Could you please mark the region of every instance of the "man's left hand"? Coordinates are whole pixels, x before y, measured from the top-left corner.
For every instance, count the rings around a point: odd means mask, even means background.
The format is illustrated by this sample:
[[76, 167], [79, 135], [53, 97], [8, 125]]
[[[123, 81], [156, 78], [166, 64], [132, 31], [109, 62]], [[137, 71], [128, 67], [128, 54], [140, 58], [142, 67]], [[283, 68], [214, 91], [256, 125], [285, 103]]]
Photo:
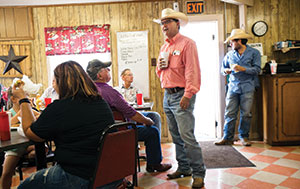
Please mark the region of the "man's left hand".
[[184, 110], [185, 110], [189, 107], [190, 99], [184, 96], [183, 96], [180, 101], [180, 107]]

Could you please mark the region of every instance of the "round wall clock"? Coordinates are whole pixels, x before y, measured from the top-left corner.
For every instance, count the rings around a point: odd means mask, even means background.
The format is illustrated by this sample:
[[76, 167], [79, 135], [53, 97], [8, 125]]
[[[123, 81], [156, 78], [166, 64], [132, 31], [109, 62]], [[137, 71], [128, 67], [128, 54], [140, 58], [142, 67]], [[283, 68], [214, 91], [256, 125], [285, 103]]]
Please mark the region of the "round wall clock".
[[256, 36], [260, 37], [265, 35], [268, 30], [268, 26], [266, 22], [262, 21], [258, 21], [254, 23], [252, 27], [252, 33]]

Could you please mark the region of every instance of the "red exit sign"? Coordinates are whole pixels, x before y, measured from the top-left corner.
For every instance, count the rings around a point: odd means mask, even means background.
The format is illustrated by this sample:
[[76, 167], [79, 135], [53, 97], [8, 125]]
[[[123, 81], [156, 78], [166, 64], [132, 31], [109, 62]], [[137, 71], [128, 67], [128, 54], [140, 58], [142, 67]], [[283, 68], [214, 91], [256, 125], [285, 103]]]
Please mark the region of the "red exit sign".
[[195, 2], [187, 2], [187, 14], [200, 14], [204, 12], [204, 1], [195, 1], [197, 2], [193, 1]]

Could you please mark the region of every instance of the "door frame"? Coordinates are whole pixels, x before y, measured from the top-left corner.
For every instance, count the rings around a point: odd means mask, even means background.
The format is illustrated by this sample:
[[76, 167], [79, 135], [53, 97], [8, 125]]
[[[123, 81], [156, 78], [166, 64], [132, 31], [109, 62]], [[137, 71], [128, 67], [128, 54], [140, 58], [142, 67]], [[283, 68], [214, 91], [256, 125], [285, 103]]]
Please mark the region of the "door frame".
[[220, 90], [217, 90], [217, 99], [215, 110], [216, 108], [216, 121], [218, 125], [216, 129], [216, 136], [217, 138], [221, 138], [223, 134], [224, 117], [225, 109], [225, 78], [222, 74], [221, 76], [221, 71], [222, 61], [224, 57], [224, 51], [225, 47], [224, 42], [224, 26], [223, 15], [221, 14], [207, 14], [209, 15], [192, 16], [188, 16], [190, 22], [191, 21], [196, 21], [194, 22], [201, 21], [216, 21], [218, 26], [217, 31], [218, 29], [218, 34], [219, 54], [219, 64], [216, 69], [219, 71], [217, 75], [218, 86], [216, 87]]

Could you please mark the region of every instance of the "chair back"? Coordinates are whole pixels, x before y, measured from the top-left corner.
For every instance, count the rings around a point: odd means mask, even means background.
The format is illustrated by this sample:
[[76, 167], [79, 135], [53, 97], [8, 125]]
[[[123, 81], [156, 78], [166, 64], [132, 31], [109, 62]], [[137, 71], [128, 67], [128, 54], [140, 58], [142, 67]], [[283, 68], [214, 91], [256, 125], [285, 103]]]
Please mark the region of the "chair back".
[[[98, 149], [98, 154], [95, 172], [90, 185], [90, 188], [95, 188], [124, 178], [130, 175], [134, 176], [133, 177], [133, 184], [137, 187], [137, 134], [136, 125], [133, 123], [117, 123], [110, 126], [104, 130], [102, 134], [100, 139], [100, 143]], [[125, 129], [119, 129], [123, 127]], [[133, 126], [129, 128], [128, 126]]]
[[114, 108], [111, 108], [113, 113], [113, 116], [115, 121], [119, 121], [126, 122], [126, 118], [124, 116], [121, 112]]

